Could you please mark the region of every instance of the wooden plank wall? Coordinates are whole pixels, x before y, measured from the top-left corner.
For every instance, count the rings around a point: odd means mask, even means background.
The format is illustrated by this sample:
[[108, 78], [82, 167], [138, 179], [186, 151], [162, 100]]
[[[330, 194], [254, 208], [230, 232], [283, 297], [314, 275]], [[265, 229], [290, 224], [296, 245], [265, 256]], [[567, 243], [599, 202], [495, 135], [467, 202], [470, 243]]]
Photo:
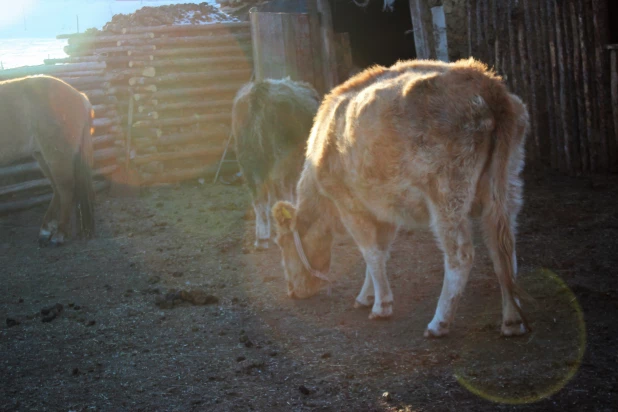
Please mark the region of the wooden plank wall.
[[321, 93], [325, 93], [327, 89], [322, 72], [323, 64], [322, 59], [320, 29], [318, 20], [311, 13], [278, 13], [251, 11], [252, 36], [256, 79], [289, 77], [293, 80], [299, 80], [309, 82]]
[[505, 77], [511, 89], [525, 100], [530, 111], [532, 127], [527, 149], [528, 163], [541, 167], [547, 165], [556, 170], [573, 175], [618, 172], [618, 143], [613, 119], [610, 89], [610, 55], [605, 44], [608, 28], [606, 2], [592, 0], [466, 0], [470, 54], [492, 66]]

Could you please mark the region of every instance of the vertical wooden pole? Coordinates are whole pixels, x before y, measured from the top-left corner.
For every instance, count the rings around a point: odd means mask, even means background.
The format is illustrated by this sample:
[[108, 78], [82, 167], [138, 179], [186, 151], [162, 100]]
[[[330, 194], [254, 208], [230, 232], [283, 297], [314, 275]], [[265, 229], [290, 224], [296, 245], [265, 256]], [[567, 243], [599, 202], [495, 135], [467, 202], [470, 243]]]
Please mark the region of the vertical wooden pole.
[[473, 44], [472, 35], [474, 28], [473, 29], [472, 12], [472, 6], [473, 8], [472, 0], [466, 0], [466, 8], [467, 24], [468, 46], [468, 57], [473, 57]]
[[409, 0], [409, 5], [413, 29], [416, 52], [416, 59], [430, 59], [432, 55], [429, 43], [428, 34], [427, 30], [425, 26], [423, 17], [424, 3], [420, 0]]
[[569, 123], [567, 88], [567, 83], [565, 65], [566, 60], [565, 55], [565, 48], [564, 35], [562, 25], [564, 11], [562, 8], [563, 2], [559, 6], [556, 0], [554, 0], [555, 21], [557, 44], [557, 56], [560, 85], [559, 94], [560, 92], [560, 115], [562, 126], [562, 136], [558, 150], [561, 158], [562, 170], [571, 173], [571, 159], [568, 145], [571, 139]]
[[262, 70], [263, 65], [261, 59], [264, 56], [260, 48], [261, 43], [260, 38], [259, 25], [259, 21], [258, 17], [259, 15], [257, 7], [252, 7], [249, 11], [251, 26], [252, 50], [254, 66], [253, 75], [254, 75], [254, 79], [258, 81], [263, 79], [263, 75]]
[[125, 173], [130, 177], [130, 159], [132, 139], [132, 130], [134, 107], [134, 99], [133, 92], [130, 92], [129, 97], [128, 113], [127, 128], [127, 132], [125, 152]]
[[500, 48], [499, 33], [498, 23], [499, 19], [498, 16], [499, 10], [497, 6], [497, 0], [491, 0], [491, 38], [493, 41], [493, 58], [490, 63], [496, 68], [496, 71], [500, 71]]
[[585, 114], [586, 134], [582, 137], [587, 139], [587, 151], [589, 171], [597, 172], [597, 160], [596, 149], [594, 142], [592, 116], [592, 103], [591, 98], [589, 72], [590, 74], [588, 51], [586, 36], [586, 27], [584, 17], [581, 13], [585, 12], [583, 0], [578, 1], [578, 8], [577, 13], [581, 60], [582, 79]]
[[603, 47], [605, 40], [605, 21], [604, 16], [606, 12], [605, 7], [600, 1], [592, 1], [592, 25], [594, 33], [594, 42], [595, 80], [596, 88], [597, 92], [596, 107], [599, 113], [599, 125], [600, 147], [601, 155], [599, 160], [601, 164], [602, 171], [607, 172], [609, 169], [611, 152], [608, 137], [607, 112], [606, 107], [607, 97], [605, 77], [605, 63], [603, 57]]
[[551, 80], [551, 92], [550, 98], [552, 102], [552, 106], [553, 110], [550, 114], [550, 119], [554, 124], [554, 133], [552, 137], [550, 148], [550, 157], [552, 168], [556, 169], [560, 169], [560, 161], [558, 149], [559, 143], [559, 137], [562, 133], [561, 128], [561, 124], [559, 120], [559, 101], [558, 84], [556, 46], [556, 37], [554, 23], [554, 11], [553, 6], [554, 0], [546, 0], [544, 3], [544, 8], [546, 12], [544, 17], [547, 23], [549, 51], [549, 69]]
[[518, 86], [517, 71], [516, 66], [517, 68], [517, 52], [516, 39], [517, 35], [512, 16], [513, 14], [513, 4], [518, 0], [507, 0], [507, 5], [506, 22], [508, 29], [509, 46], [510, 56], [510, 83], [513, 90], [517, 92], [519, 91]]
[[530, 98], [530, 84], [528, 76], [528, 69], [529, 63], [524, 35], [524, 24], [521, 0], [514, 3], [514, 14], [510, 17], [515, 20], [514, 23], [516, 25], [518, 50], [519, 54], [519, 63], [517, 66], [521, 75], [521, 90], [519, 93], [527, 104], [530, 109], [529, 111], [530, 119], [530, 129], [533, 135], [527, 142], [528, 155], [531, 163], [535, 163], [537, 161], [536, 156], [536, 148], [534, 132], [535, 124], [535, 111]]
[[478, 58], [484, 61], [485, 59], [485, 45], [483, 41], [483, 29], [482, 8], [482, 4], [484, 0], [476, 0], [475, 21], [475, 45], [476, 51]]
[[431, 8], [433, 27], [434, 40], [436, 57], [437, 59], [445, 62], [449, 61], [448, 49], [447, 30], [443, 6], [437, 6]]
[[579, 145], [578, 122], [575, 90], [578, 88], [574, 80], [573, 66], [574, 42], [573, 30], [570, 24], [570, 17], [569, 4], [573, 0], [563, 0], [561, 8], [563, 12], [562, 26], [564, 39], [565, 73], [566, 82], [567, 114], [567, 121], [570, 133], [570, 138], [566, 143], [570, 156], [572, 169], [568, 172], [577, 174], [581, 171], [581, 167], [579, 151]]
[[536, 2], [536, 0], [523, 0], [523, 6], [524, 15], [523, 15], [525, 31], [525, 40], [529, 63], [526, 68], [528, 73], [529, 81], [530, 100], [529, 104], [534, 113], [533, 118], [534, 125], [532, 130], [536, 147], [536, 152], [537, 162], [541, 162], [541, 155], [542, 153], [540, 137], [541, 133], [540, 126], [540, 119], [538, 107], [537, 92], [540, 83], [539, 76], [542, 65], [540, 55], [537, 48], [538, 42], [533, 39], [533, 37], [537, 38], [542, 37], [540, 33], [536, 36], [532, 35], [535, 34], [533, 17], [536, 9], [533, 5], [532, 1]]
[[317, 10], [320, 16], [320, 20], [322, 43], [323, 66], [325, 85], [327, 91], [336, 86], [339, 82], [337, 70], [337, 63], [335, 51], [335, 46], [333, 24], [332, 19], [331, 8], [329, 0], [317, 0]]
[[539, 60], [541, 64], [538, 80], [538, 87], [545, 92], [539, 95], [540, 116], [542, 116], [543, 121], [540, 125], [542, 139], [541, 140], [542, 160], [549, 165], [551, 161], [550, 154], [550, 146], [555, 132], [553, 118], [553, 104], [551, 84], [551, 76], [549, 60], [549, 44], [547, 28], [547, 21], [544, 1], [533, 1], [535, 8], [533, 13], [534, 19], [534, 27], [538, 27], [540, 36], [537, 44]]
[[616, 144], [618, 147], [618, 51], [618, 47], [614, 46], [610, 51], [611, 81], [611, 97], [613, 117], [614, 129]]
[[[575, 109], [573, 114], [577, 121], [577, 128], [573, 131], [578, 133], [579, 153], [581, 168], [582, 172], [587, 172], [589, 168], [588, 161], [587, 135], [585, 113], [585, 105], [583, 95], [583, 85], [581, 80], [582, 74], [582, 62], [579, 27], [577, 21], [577, 10], [573, 1], [569, 1], [569, 11], [572, 30], [573, 42], [573, 61], [572, 70], [574, 77], [574, 93], [576, 102]], [[580, 3], [582, 0], [574, 0]]]

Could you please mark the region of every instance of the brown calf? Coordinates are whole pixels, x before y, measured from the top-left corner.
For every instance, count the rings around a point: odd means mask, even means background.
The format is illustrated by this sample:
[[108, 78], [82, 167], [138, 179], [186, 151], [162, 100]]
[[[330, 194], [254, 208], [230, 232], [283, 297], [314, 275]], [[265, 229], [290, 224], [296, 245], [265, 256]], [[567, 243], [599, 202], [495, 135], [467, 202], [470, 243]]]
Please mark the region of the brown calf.
[[502, 334], [507, 335], [523, 334], [528, 329], [516, 295], [515, 225], [522, 202], [522, 182], [519, 176], [524, 164], [524, 144], [528, 126], [528, 110], [518, 97], [509, 93], [501, 79], [480, 62], [471, 59], [450, 63], [431, 61], [402, 61], [388, 68], [378, 66], [365, 70], [334, 89], [324, 100], [318, 112], [308, 143], [304, 168], [297, 186], [297, 203], [279, 202], [272, 208], [290, 297], [307, 298], [327, 283], [333, 233], [341, 222], [359, 246], [367, 265], [364, 283], [356, 300], [356, 307], [372, 306], [370, 319], [389, 317], [392, 313], [393, 297], [386, 273], [386, 262], [398, 229], [431, 228], [444, 255], [445, 277], [436, 312], [424, 336], [442, 336], [447, 334], [472, 266], [474, 254], [471, 232], [471, 217], [480, 217], [486, 241], [502, 291], [503, 307]]

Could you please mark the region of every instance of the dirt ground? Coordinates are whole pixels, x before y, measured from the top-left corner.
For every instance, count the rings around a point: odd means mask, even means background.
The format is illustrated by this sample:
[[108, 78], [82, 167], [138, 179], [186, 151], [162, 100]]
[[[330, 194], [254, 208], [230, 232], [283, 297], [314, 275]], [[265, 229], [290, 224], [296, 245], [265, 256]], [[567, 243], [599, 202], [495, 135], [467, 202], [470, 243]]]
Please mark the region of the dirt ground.
[[528, 177], [518, 245], [521, 284], [532, 297], [524, 305], [534, 331], [523, 338], [500, 338], [500, 292], [484, 247], [477, 236], [476, 262], [449, 338], [433, 340], [423, 338], [423, 330], [433, 315], [442, 283], [442, 258], [428, 233], [402, 233], [397, 239], [388, 268], [395, 295], [394, 318], [386, 321], [368, 321], [368, 311], [351, 307], [364, 278], [364, 264], [354, 244], [344, 236], [336, 241], [332, 273], [336, 279], [330, 297], [325, 291], [303, 302], [287, 299], [277, 246], [265, 252], [252, 252], [253, 224], [244, 187], [194, 183], [144, 190], [135, 198], [114, 198], [102, 193], [97, 200], [98, 237], [90, 241], [74, 240], [60, 248], [38, 249], [36, 239], [43, 206], [0, 219], [0, 378], [0, 411], [249, 411], [520, 411], [612, 411], [618, 404], [618, 277], [616, 272], [618, 235], [618, 178], [569, 178], [548, 176], [541, 178]]

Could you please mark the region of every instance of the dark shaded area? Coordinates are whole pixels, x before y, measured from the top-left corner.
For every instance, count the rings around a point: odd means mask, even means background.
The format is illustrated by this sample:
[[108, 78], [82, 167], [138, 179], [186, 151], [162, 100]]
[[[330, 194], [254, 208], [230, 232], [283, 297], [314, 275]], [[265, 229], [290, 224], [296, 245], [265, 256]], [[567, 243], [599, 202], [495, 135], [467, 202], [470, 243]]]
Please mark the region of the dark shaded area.
[[608, 42], [611, 44], [618, 44], [618, 24], [615, 23], [618, 22], [618, 2], [614, 0], [607, 0], [608, 13], [606, 18], [608, 23], [606, 27], [608, 27], [609, 35]]
[[388, 66], [399, 60], [415, 58], [415, 50], [413, 36], [410, 31], [412, 27], [410, 14], [407, 0], [395, 0], [394, 11], [383, 11], [383, 1], [371, 0], [366, 8], [357, 7], [352, 1], [336, 1], [332, 3], [332, 9], [333, 23], [335, 32], [349, 32], [354, 64], [361, 68], [376, 64]]

